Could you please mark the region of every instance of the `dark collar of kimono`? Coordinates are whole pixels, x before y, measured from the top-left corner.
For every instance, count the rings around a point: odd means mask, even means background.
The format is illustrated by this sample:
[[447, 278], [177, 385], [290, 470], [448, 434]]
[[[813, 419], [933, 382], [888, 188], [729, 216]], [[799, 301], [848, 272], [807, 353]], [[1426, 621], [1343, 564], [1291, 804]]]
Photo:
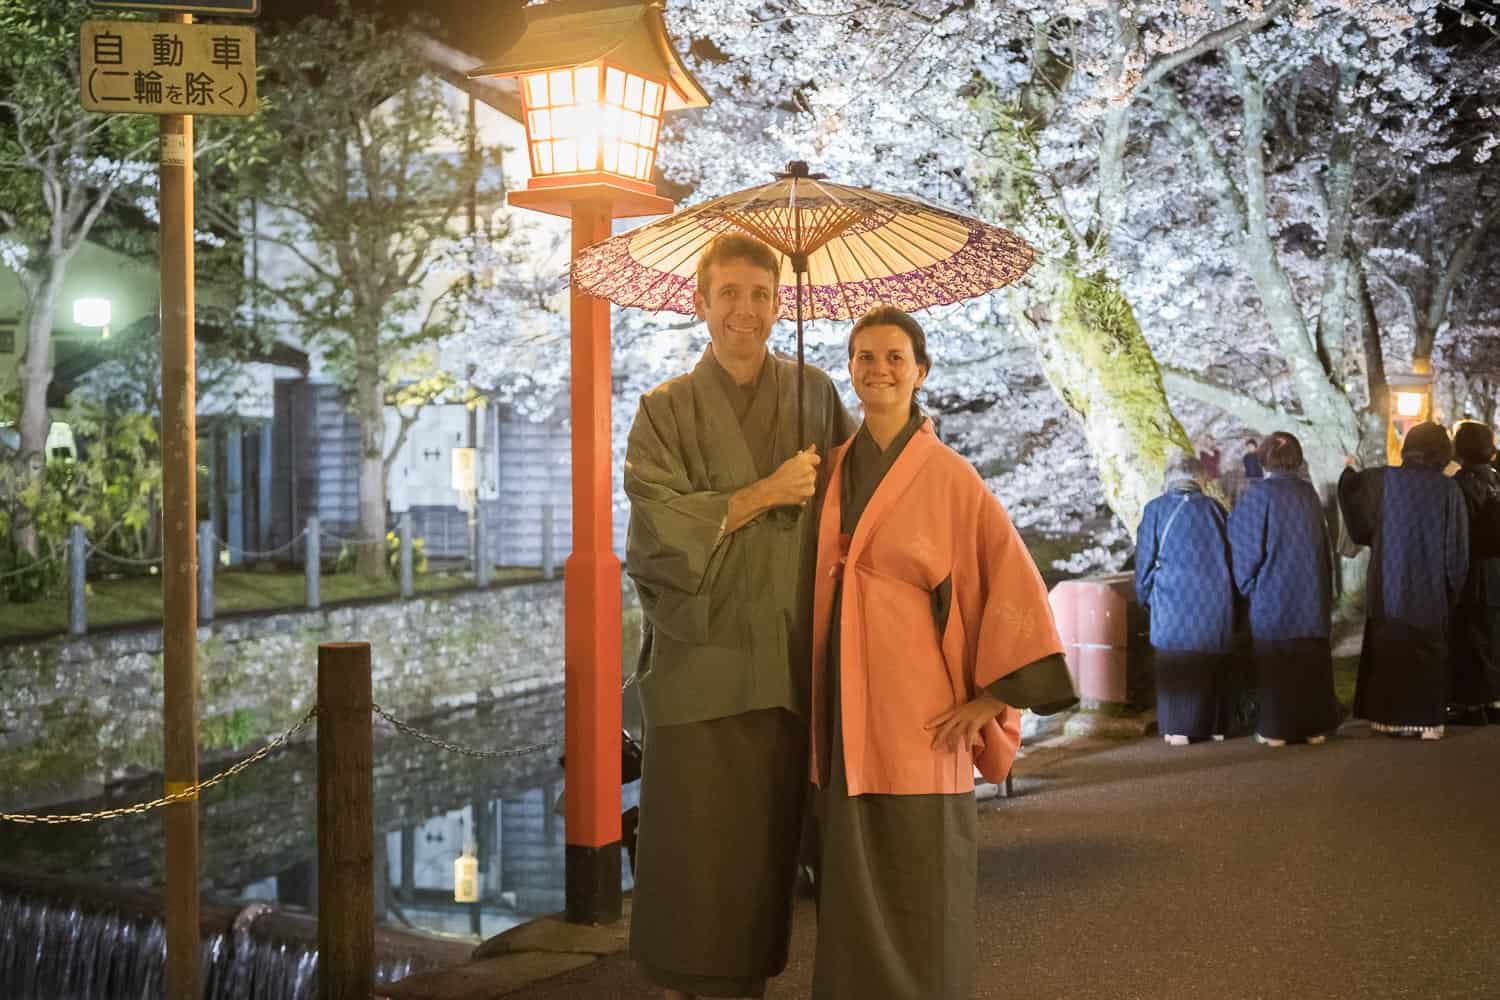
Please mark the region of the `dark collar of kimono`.
[[[935, 450], [942, 447], [933, 430], [932, 420], [923, 417], [898, 454], [891, 448], [886, 449], [892, 456], [891, 464], [874, 489], [866, 510], [844, 548], [846, 558], [855, 559], [867, 544], [871, 533], [876, 530], [895, 505], [885, 501], [901, 495], [912, 485]], [[852, 440], [845, 448], [845, 453], [854, 446]], [[840, 502], [842, 505], [842, 481], [840, 487]]]
[[913, 437], [925, 424], [927, 417], [914, 401], [907, 421], [885, 449], [881, 450], [866, 424], [862, 424], [844, 455], [841, 482], [841, 532], [851, 533], [876, 490]]
[[1192, 493], [1197, 493], [1201, 494], [1203, 490], [1202, 486], [1196, 480], [1190, 479], [1181, 479], [1170, 482], [1166, 491], [1169, 494]]
[[[742, 424], [730, 395], [736, 388], [732, 378], [718, 361], [710, 344], [693, 370], [692, 376], [702, 408], [705, 436], [720, 447], [717, 456], [724, 464], [731, 481], [745, 485], [772, 474], [781, 432], [777, 425], [777, 414], [782, 393], [781, 365], [769, 351], [764, 358], [756, 385], [755, 397]], [[752, 428], [757, 429], [753, 435], [745, 433]]]
[[715, 374], [738, 416], [744, 408], [743, 401], [748, 400], [752, 402], [756, 400], [773, 380], [770, 351], [767, 352], [755, 377], [749, 385], [740, 384], [723, 366], [710, 343], [698, 365]]

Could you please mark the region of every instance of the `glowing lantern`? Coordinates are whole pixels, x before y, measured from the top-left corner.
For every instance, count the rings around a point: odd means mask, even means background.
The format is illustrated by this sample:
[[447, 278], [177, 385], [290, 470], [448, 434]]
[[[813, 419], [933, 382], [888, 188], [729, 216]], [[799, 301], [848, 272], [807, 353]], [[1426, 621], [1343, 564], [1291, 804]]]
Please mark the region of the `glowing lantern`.
[[1401, 443], [1409, 431], [1418, 424], [1433, 418], [1433, 383], [1435, 377], [1429, 364], [1414, 360], [1415, 372], [1392, 374], [1386, 379], [1389, 390], [1389, 419], [1387, 427], [1387, 460], [1390, 465], [1400, 465]]
[[454, 901], [461, 903], [478, 902], [479, 896], [478, 861], [471, 848], [466, 848], [464, 854], [454, 860]]
[[592, 65], [523, 76], [522, 95], [533, 175], [538, 178], [603, 172], [630, 180], [648, 183], [654, 165], [666, 90], [662, 83], [607, 64]]
[[525, 197], [534, 191], [599, 184], [645, 197], [641, 208], [656, 212], [671, 210], [657, 203], [651, 178], [665, 112], [708, 105], [707, 96], [682, 63], [667, 35], [660, 4], [628, 0], [576, 0], [528, 7], [525, 29], [507, 50], [490, 62], [469, 72], [470, 77], [517, 77], [532, 174], [525, 194], [512, 192], [511, 203], [567, 215], [566, 206], [549, 197]]

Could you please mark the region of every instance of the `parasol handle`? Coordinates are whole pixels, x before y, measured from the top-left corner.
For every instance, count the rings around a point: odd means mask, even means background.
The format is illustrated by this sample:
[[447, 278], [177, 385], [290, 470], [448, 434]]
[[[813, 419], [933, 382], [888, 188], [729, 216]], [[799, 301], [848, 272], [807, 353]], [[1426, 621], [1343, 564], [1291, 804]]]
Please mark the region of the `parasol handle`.
[[806, 273], [806, 255], [794, 254], [792, 260], [796, 285], [797, 361], [798, 390], [797, 395], [798, 447], [803, 449], [808, 445], [805, 415], [805, 370], [803, 316], [803, 283]]

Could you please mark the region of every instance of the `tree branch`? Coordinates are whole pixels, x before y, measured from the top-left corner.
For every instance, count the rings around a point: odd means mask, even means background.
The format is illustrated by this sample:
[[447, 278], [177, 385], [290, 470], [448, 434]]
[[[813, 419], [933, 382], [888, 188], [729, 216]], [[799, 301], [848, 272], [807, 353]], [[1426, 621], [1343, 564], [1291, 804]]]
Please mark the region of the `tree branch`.
[[1229, 45], [1264, 28], [1292, 6], [1292, 0], [1276, 0], [1257, 17], [1244, 19], [1205, 35], [1196, 42], [1182, 49], [1156, 57], [1144, 70], [1139, 81], [1128, 97], [1148, 91], [1168, 74], [1177, 68], [1207, 53]]
[[1176, 394], [1210, 404], [1239, 420], [1244, 425], [1261, 433], [1266, 433], [1293, 423], [1299, 423], [1301, 419], [1278, 407], [1264, 404], [1239, 390], [1215, 383], [1195, 373], [1164, 367], [1162, 373], [1164, 387], [1169, 394]]
[[1490, 227], [1500, 220], [1500, 205], [1492, 204], [1476, 225], [1454, 250], [1423, 316], [1418, 330], [1413, 352], [1414, 359], [1430, 358], [1438, 332], [1446, 322], [1453, 291], [1459, 279], [1472, 262]]
[[1240, 190], [1227, 163], [1213, 144], [1212, 139], [1197, 118], [1190, 113], [1172, 87], [1162, 87], [1153, 92], [1151, 101], [1187, 143], [1191, 156], [1205, 176], [1225, 218], [1243, 235], [1248, 229], [1248, 215], [1244, 195]]

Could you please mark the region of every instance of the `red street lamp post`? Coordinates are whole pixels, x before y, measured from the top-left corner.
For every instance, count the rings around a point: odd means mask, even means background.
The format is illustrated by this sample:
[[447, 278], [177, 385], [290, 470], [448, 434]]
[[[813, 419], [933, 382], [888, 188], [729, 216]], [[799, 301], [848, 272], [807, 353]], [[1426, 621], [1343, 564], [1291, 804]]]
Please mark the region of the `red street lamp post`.
[[[532, 175], [525, 190], [509, 193], [509, 204], [571, 219], [573, 254], [610, 236], [612, 219], [670, 213], [675, 206], [650, 183], [664, 112], [708, 105], [708, 98], [672, 49], [659, 4], [630, 0], [573, 0], [528, 8], [526, 28], [506, 52], [468, 73], [470, 77], [518, 77]], [[566, 916], [571, 923], [613, 923], [621, 916], [621, 634], [620, 563], [612, 547], [611, 374], [609, 304], [574, 289], [571, 299], [572, 548], [565, 565], [566, 814]]]

